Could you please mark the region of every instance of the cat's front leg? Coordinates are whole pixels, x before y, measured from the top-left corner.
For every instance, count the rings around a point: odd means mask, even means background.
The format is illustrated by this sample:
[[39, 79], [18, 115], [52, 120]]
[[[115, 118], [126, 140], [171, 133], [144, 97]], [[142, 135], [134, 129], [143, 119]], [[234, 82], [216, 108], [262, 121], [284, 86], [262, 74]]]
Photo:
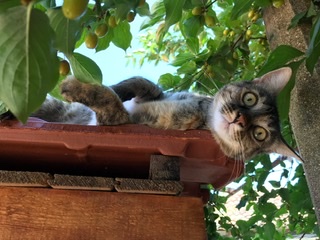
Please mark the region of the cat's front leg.
[[60, 88], [61, 94], [66, 101], [71, 102], [80, 102], [86, 105], [89, 105], [83, 101], [89, 100], [87, 98], [82, 95], [85, 93], [85, 86], [73, 76], [69, 76], [61, 83]]
[[89, 107], [96, 113], [97, 119], [99, 125], [117, 125], [127, 123], [129, 123], [129, 117], [128, 113], [124, 107], [122, 102], [112, 89], [103, 86], [84, 83], [80, 82], [74, 76], [68, 78], [62, 82], [60, 87], [62, 96], [69, 102], [78, 102], [83, 104]]

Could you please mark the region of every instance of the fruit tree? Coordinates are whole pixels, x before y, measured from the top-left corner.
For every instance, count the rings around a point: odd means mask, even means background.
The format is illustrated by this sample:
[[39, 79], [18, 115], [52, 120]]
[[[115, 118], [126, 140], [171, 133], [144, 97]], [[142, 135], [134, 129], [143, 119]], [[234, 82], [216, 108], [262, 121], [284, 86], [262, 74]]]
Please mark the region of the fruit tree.
[[[151, 6], [146, 0], [66, 0], [62, 1], [48, 0], [0, 0], [0, 67], [1, 71], [0, 84], [0, 114], [10, 110], [20, 121], [25, 122], [30, 114], [40, 106], [48, 93], [59, 98], [58, 85], [68, 74], [72, 74], [81, 81], [98, 84], [102, 83], [102, 73], [97, 64], [86, 56], [73, 51], [83, 44], [98, 52], [107, 49], [111, 43], [125, 51], [130, 47], [132, 36], [130, 28], [137, 17], [145, 18], [140, 30], [145, 32], [140, 41], [146, 51], [131, 55], [131, 60], [141, 62], [150, 61], [156, 64], [160, 61], [165, 61], [176, 67], [176, 73], [159, 73], [158, 83], [165, 91], [175, 91], [186, 90], [212, 94], [227, 83], [244, 79], [250, 79], [285, 65], [290, 66], [296, 74], [298, 68], [303, 65], [312, 73], [318, 61], [320, 53], [320, 26], [319, 1], [310, 1], [309, 8], [294, 17], [287, 27], [294, 28], [305, 22], [312, 26], [307, 52], [288, 45], [281, 45], [270, 51], [262, 17], [265, 8], [282, 8], [286, 1], [281, 0], [156, 0]], [[241, 179], [244, 195], [237, 207], [253, 211], [252, 218], [231, 223], [224, 205], [227, 198], [209, 185], [203, 186], [210, 190], [211, 198], [205, 209], [208, 239], [282, 239], [291, 234], [319, 233], [316, 222], [316, 218], [302, 166], [295, 164], [287, 164], [277, 158], [271, 161], [268, 156], [261, 156], [246, 163], [246, 175]], [[279, 101], [280, 114], [285, 138], [291, 145], [296, 146], [288, 119], [290, 92], [294, 85], [294, 78], [281, 94]], [[266, 189], [265, 184], [269, 173], [274, 172], [274, 165], [282, 165], [278, 180], [268, 180], [273, 189]], [[268, 200], [279, 197], [283, 200], [279, 208]], [[218, 227], [230, 233], [231, 238], [218, 234]]]

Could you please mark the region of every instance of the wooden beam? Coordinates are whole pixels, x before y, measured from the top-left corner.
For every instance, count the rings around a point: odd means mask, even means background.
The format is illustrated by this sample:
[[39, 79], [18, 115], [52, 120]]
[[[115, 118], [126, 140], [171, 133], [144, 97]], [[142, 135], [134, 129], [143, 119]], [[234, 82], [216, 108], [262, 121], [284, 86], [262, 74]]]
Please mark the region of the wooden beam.
[[93, 190], [110, 191], [114, 189], [114, 179], [112, 178], [99, 177], [87, 176], [77, 176], [67, 175], [55, 174], [53, 179], [52, 180], [48, 180], [48, 184], [53, 188], [59, 189], [88, 190]]
[[0, 208], [0, 239], [13, 239], [17, 240], [40, 239], [98, 239], [119, 240], [128, 239], [132, 240], [139, 239], [167, 240], [192, 239], [206, 239], [202, 203], [199, 198], [190, 198], [166, 196], [116, 193], [108, 192], [82, 191], [77, 190], [71, 191], [40, 188], [0, 188], [1, 201]]
[[161, 155], [151, 155], [150, 157], [150, 161], [149, 178], [153, 180], [174, 180], [179, 181], [180, 179], [180, 158], [178, 157], [167, 156]]
[[116, 183], [115, 188], [118, 192], [135, 193], [142, 193], [170, 195], [176, 195], [180, 194], [183, 190], [183, 185], [182, 183], [177, 181], [163, 180], [156, 180], [142, 179], [120, 178], [116, 178], [117, 185]]
[[0, 170], [0, 186], [13, 186], [34, 187], [49, 187], [47, 181], [53, 178], [51, 175], [47, 173], [37, 172], [32, 172], [14, 171], [10, 171]]

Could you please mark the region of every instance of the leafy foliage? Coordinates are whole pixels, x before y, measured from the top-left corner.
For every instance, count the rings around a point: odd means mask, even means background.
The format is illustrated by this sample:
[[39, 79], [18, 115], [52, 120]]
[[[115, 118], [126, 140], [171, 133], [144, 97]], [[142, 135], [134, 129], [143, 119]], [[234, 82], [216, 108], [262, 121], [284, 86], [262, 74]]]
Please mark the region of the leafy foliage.
[[47, 92], [51, 90], [56, 84], [58, 76], [58, 60], [56, 53], [52, 47], [54, 33], [51, 28], [47, 17], [44, 13], [36, 9], [29, 7], [17, 6], [8, 9], [0, 14], [0, 28], [3, 33], [1, 35], [0, 46], [1, 56], [0, 63], [1, 73], [0, 82], [1, 86], [0, 93], [1, 99], [10, 110], [14, 114], [24, 122], [30, 113], [36, 110], [44, 100]]
[[[232, 236], [241, 239], [284, 239], [293, 234], [300, 234], [314, 232], [318, 232], [317, 228], [316, 219], [307, 186], [302, 166], [298, 165], [296, 168], [292, 165], [286, 164], [281, 160], [271, 164], [268, 157], [261, 157], [251, 161], [247, 164], [246, 175], [242, 181], [244, 181], [242, 188], [243, 192], [243, 196], [237, 208], [244, 208], [248, 211], [253, 211], [252, 216], [246, 220], [238, 220], [235, 225], [229, 217], [224, 214], [227, 212], [221, 205], [215, 205], [215, 208], [224, 213], [216, 216], [215, 221], [223, 228], [230, 231]], [[271, 180], [267, 177], [275, 171], [275, 164], [280, 164], [284, 166], [277, 175], [280, 178], [276, 180]], [[221, 197], [215, 192], [215, 202], [210, 204], [214, 204], [217, 200], [221, 201]], [[280, 207], [275, 204], [275, 199], [281, 199]], [[214, 238], [215, 232], [212, 234], [212, 239], [229, 239], [226, 237]], [[290, 168], [294, 175], [290, 177]], [[268, 182], [272, 187], [266, 187]], [[228, 200], [222, 197], [224, 203]]]
[[[140, 41], [146, 50], [134, 53], [130, 59], [143, 65], [144, 61], [152, 61], [156, 64], [160, 61], [169, 62], [178, 69], [175, 74], [163, 73], [158, 82], [166, 91], [191, 90], [213, 94], [225, 84], [242, 79], [251, 79], [268, 71], [287, 65], [291, 67], [295, 73], [299, 66], [305, 63], [311, 73], [319, 59], [320, 51], [320, 16], [317, 5], [312, 2], [309, 9], [293, 18], [290, 27], [295, 27], [302, 22], [313, 24], [308, 50], [304, 53], [290, 46], [280, 46], [270, 53], [261, 16], [262, 8], [272, 5], [280, 8], [282, 0], [158, 0], [151, 6], [144, 0], [97, 0], [93, 3], [81, 0], [81, 6], [87, 6], [84, 10], [71, 15], [76, 19], [68, 19], [55, 0], [36, 0], [32, 1], [8, 0], [0, 0], [0, 50], [1, 54], [0, 63], [1, 74], [0, 79], [0, 114], [10, 110], [23, 122], [43, 101], [47, 93], [60, 97], [57, 85], [66, 76], [59, 76], [59, 60], [57, 54], [70, 63], [73, 73], [79, 80], [90, 83], [101, 84], [102, 74], [97, 64], [87, 57], [73, 51], [88, 40], [87, 35], [100, 35], [90, 39], [90, 44], [97, 52], [107, 49], [111, 43], [126, 51], [130, 46], [132, 38], [130, 24], [137, 14], [145, 18], [140, 30], [146, 31]], [[285, 239], [289, 234], [319, 233], [313, 208], [303, 170], [301, 165], [289, 165], [278, 159], [271, 161], [268, 156], [261, 156], [246, 163], [246, 175], [237, 181], [242, 183], [243, 196], [237, 207], [244, 208], [253, 212], [249, 219], [232, 221], [225, 206], [228, 196], [223, 196], [209, 185], [210, 199], [205, 209], [208, 239]], [[294, 147], [294, 140], [288, 119], [289, 104], [287, 99], [294, 82], [293, 78], [279, 98], [279, 106], [285, 139]], [[279, 179], [269, 179], [268, 176], [275, 171], [279, 171]], [[105, 33], [96, 34], [96, 28], [104, 24]], [[277, 206], [270, 200], [281, 197], [281, 205]], [[230, 234], [222, 237], [218, 232], [219, 228]], [[275, 170], [276, 165], [282, 166], [280, 170]]]

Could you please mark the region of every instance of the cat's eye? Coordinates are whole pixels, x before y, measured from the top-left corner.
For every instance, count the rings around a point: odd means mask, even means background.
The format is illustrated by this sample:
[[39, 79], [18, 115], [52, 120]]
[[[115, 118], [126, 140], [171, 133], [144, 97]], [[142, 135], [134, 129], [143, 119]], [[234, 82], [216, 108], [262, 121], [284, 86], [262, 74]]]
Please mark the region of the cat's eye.
[[259, 141], [264, 141], [267, 137], [268, 135], [267, 130], [261, 127], [258, 126], [254, 128], [253, 133], [254, 138]]
[[256, 95], [250, 92], [248, 92], [244, 94], [243, 98], [243, 102], [246, 106], [250, 107], [254, 106], [257, 102], [257, 100], [258, 100]]

